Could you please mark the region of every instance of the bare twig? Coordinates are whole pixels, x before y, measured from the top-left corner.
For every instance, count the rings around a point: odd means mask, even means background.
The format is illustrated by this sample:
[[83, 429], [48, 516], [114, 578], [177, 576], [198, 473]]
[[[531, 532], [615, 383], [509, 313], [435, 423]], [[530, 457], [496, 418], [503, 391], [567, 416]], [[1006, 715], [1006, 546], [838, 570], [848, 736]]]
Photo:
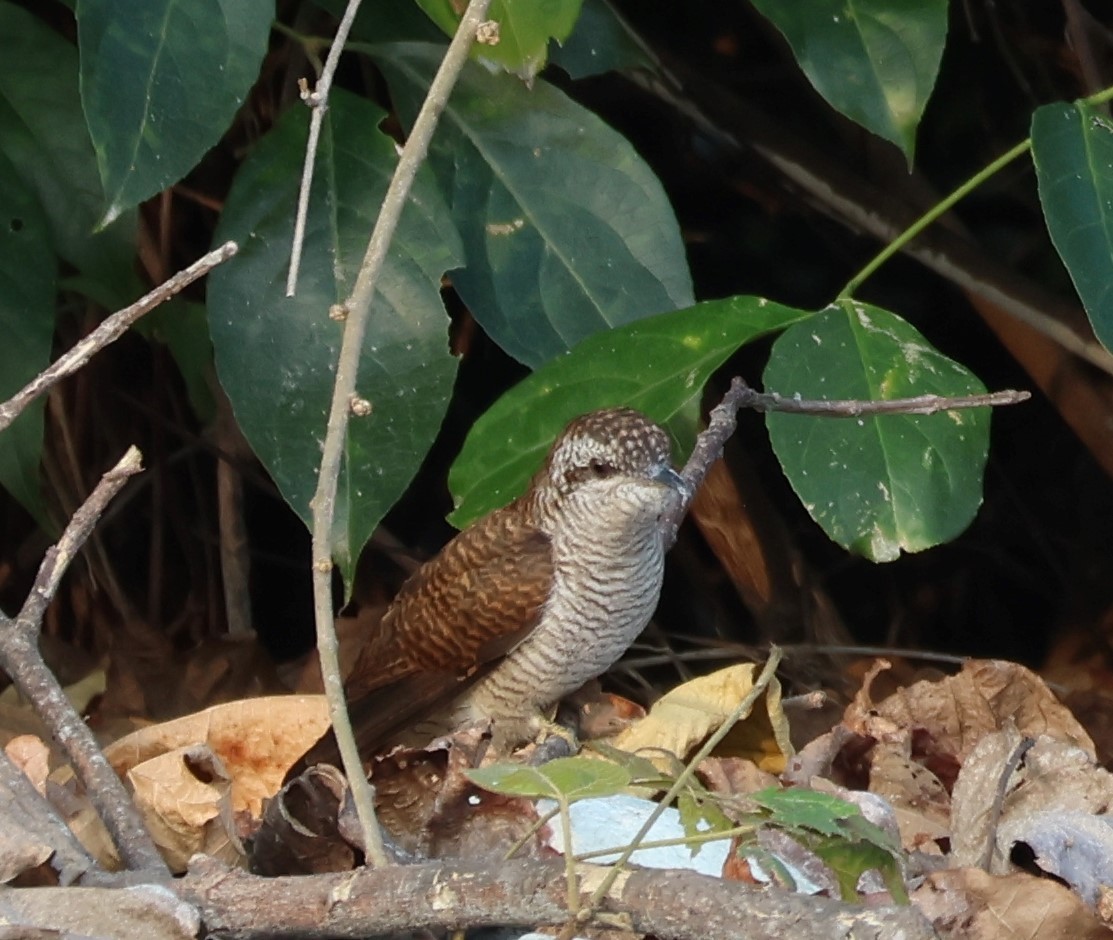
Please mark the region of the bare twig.
[[[588, 906], [580, 911], [578, 919], [583, 921], [597, 908], [621, 874], [629, 860], [660, 817], [691, 779], [702, 762], [726, 736], [738, 721], [747, 716], [773, 680], [781, 658], [781, 651], [775, 646], [770, 649], [766, 663], [751, 689], [722, 724], [704, 743], [678, 776], [670, 788], [647, 818], [639, 830], [594, 891]], [[564, 850], [569, 851], [571, 847], [566, 845]]]
[[303, 98], [312, 109], [302, 173], [286, 288], [286, 297], [293, 297], [296, 291], [304, 240], [315, 161], [321, 128], [327, 108], [332, 81], [351, 28], [362, 0], [349, 0], [314, 89], [310, 93], [303, 85]]
[[172, 297], [218, 265], [234, 256], [238, 250], [236, 243], [229, 241], [176, 274], [131, 305], [113, 314], [8, 401], [0, 405], [0, 431], [4, 430], [28, 405], [60, 381], [76, 372], [96, 353], [119, 338], [128, 328], [149, 311]]
[[141, 471], [141, 453], [132, 446], [112, 469], [108, 471], [70, 521], [58, 543], [47, 551], [26, 601], [14, 621], [0, 615], [0, 665], [50, 729], [68, 757], [120, 853], [121, 858], [129, 868], [165, 875], [165, 866], [125, 788], [100, 749], [88, 727], [74, 709], [58, 680], [45, 664], [37, 646], [44, 611], [54, 596], [63, 575], [106, 507], [131, 476]]
[[376, 222], [352, 294], [345, 303], [346, 318], [316, 492], [311, 503], [313, 511], [312, 538], [313, 580], [318, 653], [333, 727], [361, 822], [368, 859], [381, 866], [388, 861], [374, 813], [373, 792], [363, 772], [344, 698], [332, 608], [332, 533], [337, 489], [361, 353], [375, 287], [412, 184], [427, 153], [434, 130], [455, 83], [466, 62], [478, 25], [484, 20], [490, 0], [471, 0], [433, 81], [403, 150]]
[[739, 406], [763, 412], [773, 411], [813, 416], [854, 418], [864, 416], [901, 414], [930, 415], [942, 411], [980, 407], [992, 407], [1016, 404], [1029, 400], [1031, 396], [1029, 391], [1008, 390], [980, 395], [947, 397], [931, 394], [899, 399], [879, 400], [806, 400], [796, 396], [787, 398], [777, 393], [760, 393], [746, 386], [739, 401]]
[[720, 403], [711, 411], [707, 428], [699, 434], [691, 455], [681, 473], [687, 488], [686, 498], [675, 513], [662, 518], [660, 523], [667, 548], [675, 543], [678, 528], [712, 464], [721, 457], [724, 445], [736, 429], [738, 409], [746, 407], [762, 412], [777, 411], [796, 414], [829, 417], [857, 417], [879, 415], [908, 414], [926, 415], [953, 409], [1016, 404], [1030, 399], [1030, 392], [1009, 390], [981, 395], [949, 397], [926, 395], [900, 399], [870, 401], [866, 400], [808, 400], [795, 396], [787, 398], [777, 393], [761, 393], [751, 388], [739, 377], [735, 377]]

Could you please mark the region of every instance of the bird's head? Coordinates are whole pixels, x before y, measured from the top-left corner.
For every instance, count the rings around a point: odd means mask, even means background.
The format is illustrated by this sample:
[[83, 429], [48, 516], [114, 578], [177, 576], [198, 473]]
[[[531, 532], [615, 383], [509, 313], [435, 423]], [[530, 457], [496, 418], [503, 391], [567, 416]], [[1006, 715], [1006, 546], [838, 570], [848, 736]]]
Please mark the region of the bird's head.
[[535, 489], [542, 489], [548, 498], [563, 500], [574, 494], [597, 493], [624, 493], [628, 498], [636, 494], [641, 502], [661, 503], [662, 509], [680, 497], [687, 497], [685, 483], [671, 465], [671, 445], [667, 431], [639, 412], [629, 408], [610, 408], [589, 413], [574, 419], [554, 442], [544, 466], [535, 479]]

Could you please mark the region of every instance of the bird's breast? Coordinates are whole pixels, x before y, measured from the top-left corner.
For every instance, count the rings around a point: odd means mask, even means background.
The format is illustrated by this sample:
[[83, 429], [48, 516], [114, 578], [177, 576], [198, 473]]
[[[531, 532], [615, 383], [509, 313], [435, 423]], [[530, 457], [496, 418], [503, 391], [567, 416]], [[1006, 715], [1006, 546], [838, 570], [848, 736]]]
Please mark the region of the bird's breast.
[[551, 533], [554, 568], [553, 586], [538, 625], [468, 697], [469, 711], [488, 717], [522, 717], [523, 712], [542, 710], [610, 668], [645, 627], [658, 602], [664, 567], [664, 547], [656, 525], [657, 512], [651, 507], [629, 506], [626, 518], [603, 518], [589, 506], [572, 506]]

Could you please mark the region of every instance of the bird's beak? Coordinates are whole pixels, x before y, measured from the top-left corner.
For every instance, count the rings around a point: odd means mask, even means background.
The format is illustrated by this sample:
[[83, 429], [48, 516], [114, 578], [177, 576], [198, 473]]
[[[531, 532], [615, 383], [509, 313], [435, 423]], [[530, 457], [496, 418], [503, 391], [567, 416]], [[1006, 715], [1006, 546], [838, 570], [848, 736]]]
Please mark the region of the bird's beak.
[[664, 464], [654, 469], [651, 473], [651, 478], [658, 482], [676, 489], [687, 502], [691, 497], [690, 487], [681, 475], [671, 466]]

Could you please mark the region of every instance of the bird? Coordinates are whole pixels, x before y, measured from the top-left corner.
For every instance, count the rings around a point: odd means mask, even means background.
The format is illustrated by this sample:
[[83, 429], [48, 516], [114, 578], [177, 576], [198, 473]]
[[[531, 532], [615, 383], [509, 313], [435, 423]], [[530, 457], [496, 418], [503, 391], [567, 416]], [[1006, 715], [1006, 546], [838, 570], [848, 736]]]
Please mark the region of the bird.
[[[556, 439], [525, 493], [461, 531], [406, 581], [358, 655], [344, 686], [360, 752], [365, 758], [415, 724], [445, 733], [489, 722], [493, 747], [507, 751], [553, 728], [548, 717], [559, 700], [610, 669], [643, 630], [658, 604], [667, 546], [661, 519], [675, 516], [690, 499], [686, 483], [672, 466], [670, 437], [662, 427], [633, 408], [619, 407], [594, 411], [573, 419]], [[324, 739], [306, 755], [305, 764], [336, 761], [335, 741]]]

